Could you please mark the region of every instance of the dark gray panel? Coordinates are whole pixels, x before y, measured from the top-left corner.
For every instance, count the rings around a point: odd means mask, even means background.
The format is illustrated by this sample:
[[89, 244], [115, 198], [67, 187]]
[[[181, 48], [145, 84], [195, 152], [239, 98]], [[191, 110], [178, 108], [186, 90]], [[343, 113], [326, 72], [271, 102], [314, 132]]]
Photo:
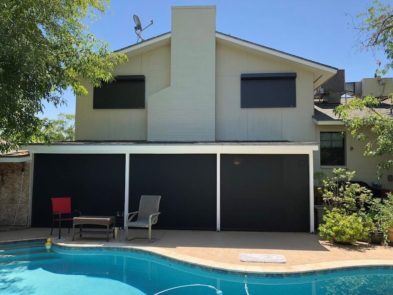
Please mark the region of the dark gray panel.
[[221, 224], [223, 230], [246, 230], [269, 231], [290, 231], [305, 232], [309, 231], [309, 172], [307, 155], [221, 155]]
[[130, 211], [138, 210], [139, 201], [141, 194], [157, 194], [162, 196], [160, 207], [161, 214], [157, 226], [158, 228], [179, 229], [203, 229], [214, 230], [216, 225], [216, 155], [130, 155]]
[[145, 108], [145, 77], [140, 75], [136, 76], [117, 76], [115, 80], [109, 83], [102, 83], [101, 87], [94, 88], [93, 99], [93, 109], [141, 109]]
[[264, 73], [260, 74], [241, 74], [241, 108], [262, 108], [285, 107], [296, 107], [296, 73]]
[[33, 204], [32, 219], [32, 226], [45, 227], [50, 226], [51, 222], [51, 205], [50, 198], [57, 196], [71, 196], [73, 208], [81, 210], [84, 215], [115, 215], [117, 211], [124, 211], [125, 155], [105, 155], [57, 154], [35, 154], [34, 159]]

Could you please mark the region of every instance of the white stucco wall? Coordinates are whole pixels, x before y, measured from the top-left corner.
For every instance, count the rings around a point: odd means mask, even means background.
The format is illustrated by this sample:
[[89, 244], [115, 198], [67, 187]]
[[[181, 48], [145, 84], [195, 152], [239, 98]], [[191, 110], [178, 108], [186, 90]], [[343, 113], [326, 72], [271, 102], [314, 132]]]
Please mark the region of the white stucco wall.
[[[249, 50], [222, 42], [217, 42], [216, 93], [216, 140], [278, 140], [301, 141], [315, 141], [314, 127], [312, 121], [313, 109], [313, 74], [296, 65], [266, 54], [256, 53]], [[296, 72], [296, 108], [240, 108], [241, 74], [246, 73], [275, 73], [277, 72]]]
[[[356, 171], [355, 181], [356, 180], [366, 181], [370, 186], [372, 182], [381, 183], [383, 188], [386, 189], [393, 190], [393, 182], [389, 182], [387, 178], [388, 174], [393, 174], [393, 171], [385, 171], [380, 181], [377, 177], [377, 165], [382, 159], [379, 157], [364, 157], [364, 142], [361, 142], [355, 139], [346, 131], [346, 165], [342, 167], [352, 171]], [[328, 175], [333, 169], [339, 167], [325, 166], [320, 166], [320, 151], [314, 153], [314, 171], [320, 171]], [[320, 132], [336, 132], [345, 130], [344, 126], [316, 126], [316, 132], [317, 142], [320, 143]]]
[[170, 87], [148, 97], [148, 140], [153, 141], [213, 141], [215, 137], [215, 18], [215, 7], [172, 7], [171, 62], [171, 70]]
[[145, 75], [146, 98], [145, 109], [93, 109], [93, 88], [88, 86], [89, 95], [77, 97], [75, 127], [77, 140], [147, 140], [147, 97], [169, 86], [170, 72], [170, 44], [167, 44], [142, 53], [128, 54], [129, 61], [117, 67], [115, 71], [115, 75]]

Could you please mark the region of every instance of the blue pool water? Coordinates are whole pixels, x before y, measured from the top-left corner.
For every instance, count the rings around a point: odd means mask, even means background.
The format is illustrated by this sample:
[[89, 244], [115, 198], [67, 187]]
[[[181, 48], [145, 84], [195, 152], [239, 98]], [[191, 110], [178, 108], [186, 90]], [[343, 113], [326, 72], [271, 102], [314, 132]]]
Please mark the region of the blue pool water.
[[52, 295], [56, 294], [95, 294], [138, 295], [142, 294], [173, 295], [185, 294], [190, 295], [235, 295], [300, 294], [304, 295], [337, 294], [393, 294], [393, 268], [385, 267], [363, 268], [297, 275], [280, 276], [258, 275], [245, 275], [213, 270], [191, 266], [147, 253], [117, 250], [67, 249], [59, 247], [53, 247], [49, 252], [45, 249], [42, 241], [32, 243], [0, 244], [0, 294], [11, 294], [15, 295], [28, 294]]

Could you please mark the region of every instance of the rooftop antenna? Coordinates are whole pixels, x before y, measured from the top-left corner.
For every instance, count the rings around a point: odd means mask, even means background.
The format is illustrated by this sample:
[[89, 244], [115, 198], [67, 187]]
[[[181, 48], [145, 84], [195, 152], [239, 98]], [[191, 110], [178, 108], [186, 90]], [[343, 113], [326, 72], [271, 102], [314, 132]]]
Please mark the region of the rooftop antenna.
[[137, 36], [137, 43], [140, 42], [144, 41], [144, 39], [141, 34], [142, 34], [142, 32], [153, 24], [153, 20], [150, 21], [150, 24], [149, 24], [143, 28], [140, 20], [138, 16], [134, 14], [133, 17], [133, 18], [135, 25], [134, 29]]

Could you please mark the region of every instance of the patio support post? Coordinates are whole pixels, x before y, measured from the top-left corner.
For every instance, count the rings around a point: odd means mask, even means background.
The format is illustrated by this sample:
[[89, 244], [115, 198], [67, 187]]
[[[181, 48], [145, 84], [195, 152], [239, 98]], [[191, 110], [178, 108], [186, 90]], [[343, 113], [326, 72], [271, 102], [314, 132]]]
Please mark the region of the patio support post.
[[314, 151], [310, 151], [309, 154], [309, 203], [310, 209], [309, 207], [310, 213], [310, 233], [314, 233], [314, 174], [313, 152]]
[[31, 156], [29, 174], [30, 172], [29, 179], [29, 214], [27, 222], [29, 227], [31, 227], [32, 221], [32, 212], [33, 194], [33, 190], [34, 172], [34, 153], [30, 152]]
[[129, 208], [129, 179], [130, 159], [130, 155], [131, 154], [127, 153], [125, 155], [125, 180], [124, 199], [124, 223], [125, 239], [127, 239], [128, 233], [127, 221]]
[[217, 153], [216, 156], [216, 231], [220, 231], [221, 229], [221, 218], [220, 214], [221, 202], [221, 198], [220, 185], [221, 181], [220, 176], [220, 158], [221, 154]]

